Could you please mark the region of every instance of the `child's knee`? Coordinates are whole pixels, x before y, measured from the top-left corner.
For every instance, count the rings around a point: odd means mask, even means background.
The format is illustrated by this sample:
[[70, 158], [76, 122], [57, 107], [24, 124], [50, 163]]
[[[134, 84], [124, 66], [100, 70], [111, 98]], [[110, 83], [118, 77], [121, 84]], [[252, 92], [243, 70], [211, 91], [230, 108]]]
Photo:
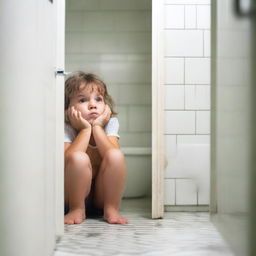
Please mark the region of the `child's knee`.
[[105, 161], [107, 161], [109, 163], [118, 163], [116, 162], [120, 163], [124, 162], [124, 155], [121, 150], [117, 149], [111, 149], [107, 151], [104, 156]]
[[73, 152], [66, 156], [65, 161], [65, 165], [80, 166], [88, 167], [91, 168], [91, 164], [89, 156], [86, 153], [77, 151], [78, 152]]

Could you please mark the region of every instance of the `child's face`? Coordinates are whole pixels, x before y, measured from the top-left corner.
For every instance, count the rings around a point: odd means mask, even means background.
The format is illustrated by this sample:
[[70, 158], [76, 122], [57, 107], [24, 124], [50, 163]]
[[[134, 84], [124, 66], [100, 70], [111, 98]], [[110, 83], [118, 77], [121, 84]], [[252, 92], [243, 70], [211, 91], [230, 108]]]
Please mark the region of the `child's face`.
[[74, 106], [76, 110], [80, 111], [82, 115], [82, 117], [91, 123], [100, 115], [104, 112], [105, 106], [107, 104], [105, 104], [103, 96], [96, 90], [91, 91], [91, 89], [85, 88], [81, 90], [74, 95], [70, 100], [70, 105], [68, 106]]

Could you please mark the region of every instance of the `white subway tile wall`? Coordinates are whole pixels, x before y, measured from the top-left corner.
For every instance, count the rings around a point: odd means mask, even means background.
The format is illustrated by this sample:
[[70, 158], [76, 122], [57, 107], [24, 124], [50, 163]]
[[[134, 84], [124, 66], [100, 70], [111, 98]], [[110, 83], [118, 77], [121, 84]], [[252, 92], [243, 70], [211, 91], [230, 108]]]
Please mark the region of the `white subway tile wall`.
[[170, 57], [172, 58], [165, 58], [165, 65], [164, 63], [165, 69], [165, 84], [184, 84], [184, 58], [174, 58]]
[[206, 57], [210, 57], [211, 53], [209, 52], [211, 51], [210, 46], [210, 32], [209, 30], [205, 30], [204, 33], [204, 56]]
[[165, 28], [176, 28], [174, 29], [182, 28], [183, 30], [184, 26], [184, 6], [172, 5], [167, 5], [165, 9]]
[[129, 131], [138, 132], [150, 132], [151, 130], [151, 111], [148, 111], [148, 107], [147, 106], [143, 106], [139, 105], [137, 106], [130, 106], [128, 110], [128, 124], [129, 122], [128, 129]]
[[176, 179], [176, 205], [197, 205], [197, 189], [195, 184], [193, 180], [187, 179]]
[[164, 198], [165, 204], [170, 205], [175, 205], [175, 194], [176, 190], [175, 185], [175, 179], [165, 179], [164, 186]]
[[198, 5], [197, 8], [197, 25], [198, 29], [210, 29], [210, 6], [208, 5]]
[[116, 108], [120, 124], [120, 142], [121, 146], [137, 147], [151, 147], [151, 0], [85, 0], [67, 0], [66, 29], [66, 70], [71, 71], [75, 71], [80, 70], [97, 74], [106, 82], [110, 93], [116, 104]]
[[195, 115], [195, 111], [165, 111], [165, 133], [168, 134], [195, 134], [195, 120], [196, 122]]
[[196, 20], [197, 22], [196, 15], [196, 6], [194, 5], [185, 5], [185, 28], [188, 29], [196, 29]]
[[184, 86], [176, 85], [166, 85], [165, 88], [165, 94], [164, 92], [165, 98], [165, 108], [166, 110], [171, 109], [184, 110], [185, 101], [184, 100]]
[[209, 205], [210, 175], [210, 6], [210, 0], [164, 0], [165, 15], [164, 19], [165, 47], [164, 51], [165, 63], [165, 141], [166, 162], [167, 166], [165, 170], [165, 205]]
[[198, 56], [202, 57], [203, 55], [203, 33], [202, 31], [194, 30], [179, 30], [169, 29], [165, 31], [165, 56], [172, 57], [198, 57]]
[[210, 59], [209, 57], [205, 58], [199, 58], [201, 57], [197, 58], [185, 58], [185, 83], [188, 84], [210, 84]]
[[209, 110], [210, 108], [210, 86], [208, 85], [186, 85], [185, 88], [185, 109], [190, 110]]
[[167, 135], [165, 136], [165, 140], [166, 150], [165, 148], [166, 156], [166, 164], [168, 164], [168, 162], [170, 159], [175, 157], [177, 153], [177, 136], [175, 135]]
[[199, 134], [210, 134], [210, 112], [208, 111], [196, 111], [196, 133]]
[[[179, 143], [176, 147], [176, 154], [169, 156], [168, 163], [166, 170], [165, 177], [168, 178], [192, 178], [196, 181], [201, 181], [202, 172], [209, 173], [205, 171], [209, 162], [209, 157], [207, 155], [209, 150], [209, 144], [199, 144], [191, 143], [187, 144]], [[203, 159], [206, 154], [207, 157]], [[196, 176], [199, 175], [199, 177]]]

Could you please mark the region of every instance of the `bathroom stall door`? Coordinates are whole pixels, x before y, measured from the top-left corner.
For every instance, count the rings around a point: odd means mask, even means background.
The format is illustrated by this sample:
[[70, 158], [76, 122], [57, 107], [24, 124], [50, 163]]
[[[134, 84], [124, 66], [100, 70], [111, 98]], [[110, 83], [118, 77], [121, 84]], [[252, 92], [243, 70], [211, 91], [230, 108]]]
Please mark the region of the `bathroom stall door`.
[[255, 116], [256, 110], [255, 106], [256, 88], [255, 66], [256, 46], [255, 36], [256, 26], [256, 1], [240, 0], [220, 0], [212, 2], [212, 111], [211, 128], [212, 138], [211, 143], [212, 147], [211, 154], [211, 216], [213, 221], [234, 250], [235, 255], [256, 255], [255, 240], [255, 206], [256, 202], [255, 197], [255, 170], [256, 168], [254, 156], [255, 158]]
[[62, 217], [64, 215], [56, 212], [56, 193], [60, 198], [59, 200], [61, 204], [61, 190], [64, 184], [61, 179], [56, 187], [57, 172], [62, 173], [63, 152], [61, 157], [63, 142], [63, 115], [56, 117], [56, 111], [63, 113], [63, 78], [58, 77], [56, 81], [55, 70], [58, 64], [64, 64], [64, 34], [63, 42], [59, 39], [62, 32], [64, 33], [64, 0], [26, 0], [22, 1], [16, 0], [5, 0], [0, 2], [0, 77], [1, 81], [0, 92], [0, 201], [1, 208], [0, 221], [0, 255], [17, 256], [49, 256], [53, 254], [56, 236], [62, 234], [63, 224], [56, 216]]

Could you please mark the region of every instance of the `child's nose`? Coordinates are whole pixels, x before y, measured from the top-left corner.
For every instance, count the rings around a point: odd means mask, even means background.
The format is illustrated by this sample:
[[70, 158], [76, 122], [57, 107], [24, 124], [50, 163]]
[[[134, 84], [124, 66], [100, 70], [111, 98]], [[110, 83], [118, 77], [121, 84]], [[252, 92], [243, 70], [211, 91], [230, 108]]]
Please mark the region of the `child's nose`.
[[89, 109], [97, 107], [96, 106], [95, 101], [94, 100], [90, 100], [89, 103]]

